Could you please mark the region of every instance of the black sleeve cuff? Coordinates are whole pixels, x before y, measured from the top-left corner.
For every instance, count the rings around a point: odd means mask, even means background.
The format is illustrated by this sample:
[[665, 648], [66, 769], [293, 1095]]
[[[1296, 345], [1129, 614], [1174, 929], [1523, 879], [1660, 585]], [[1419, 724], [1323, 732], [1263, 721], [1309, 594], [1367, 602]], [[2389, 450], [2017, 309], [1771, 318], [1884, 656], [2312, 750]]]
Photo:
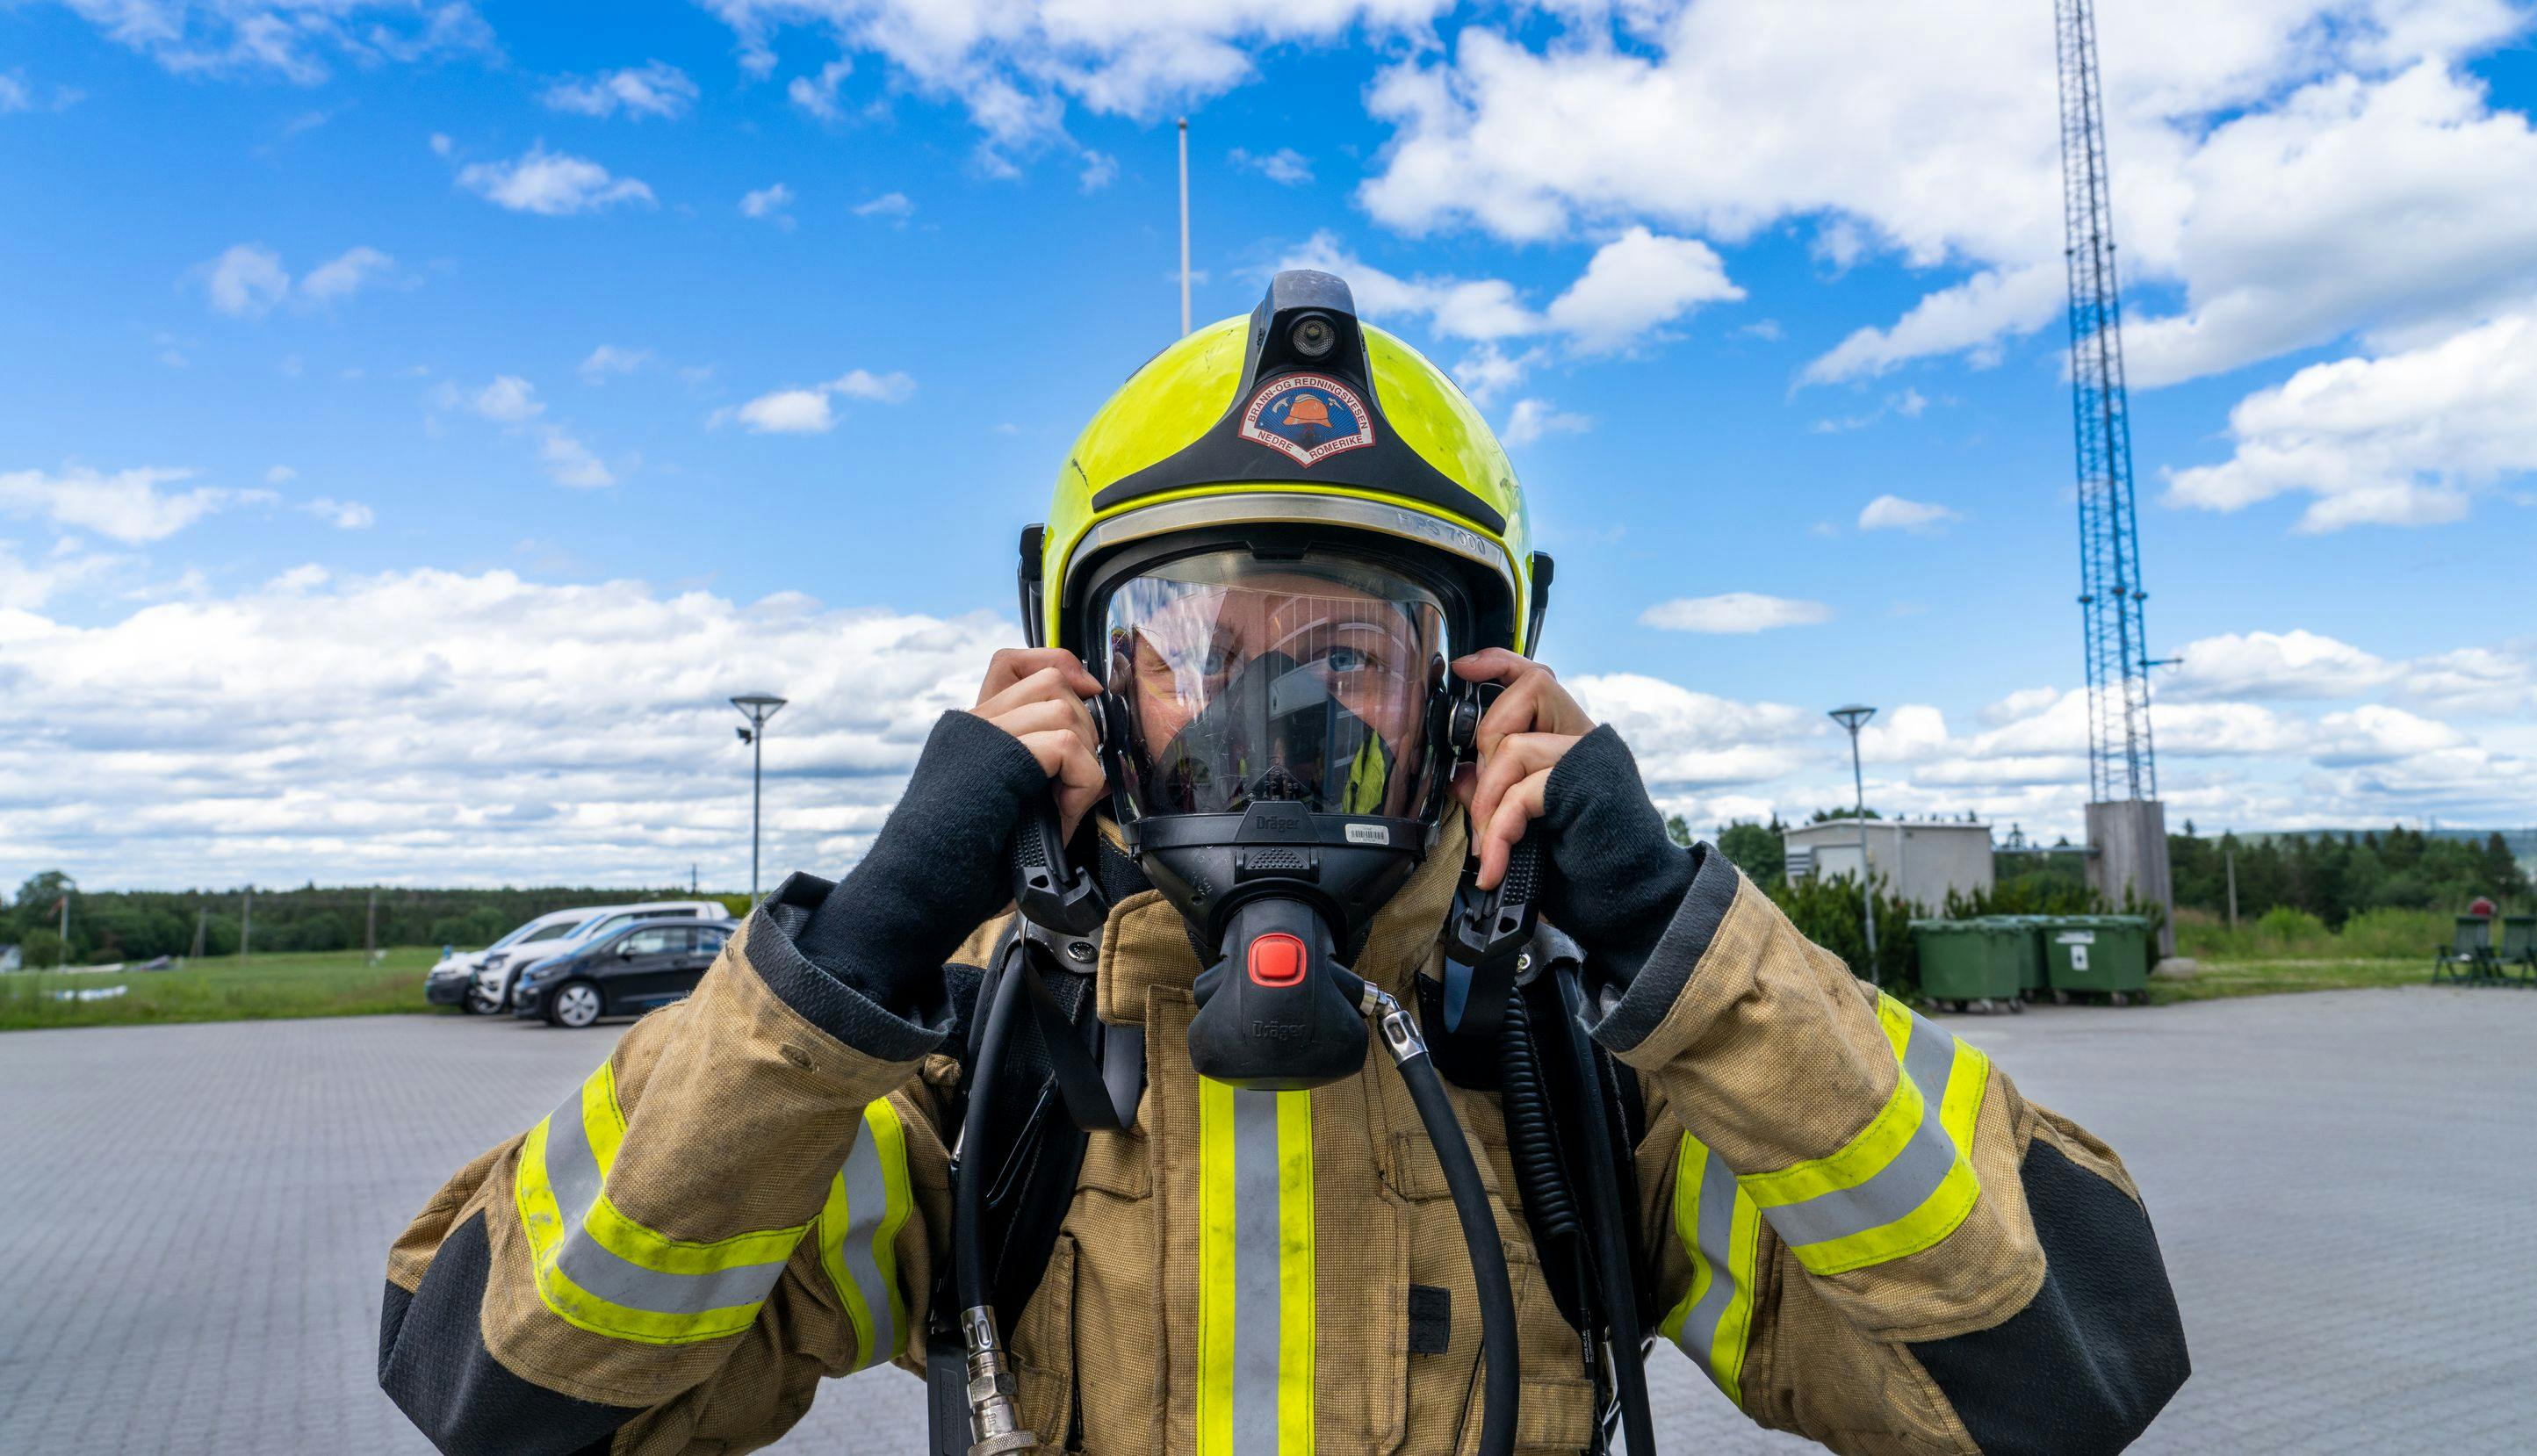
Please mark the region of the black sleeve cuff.
[[2048, 1264], [2045, 1282], [2026, 1308], [1990, 1329], [1910, 1347], [1985, 1453], [2052, 1453], [2056, 1456], [2114, 1456], [2140, 1435], [2189, 1375], [2189, 1359], [2175, 1298], [2147, 1214], [2120, 1187], [2072, 1161], [2049, 1142], [2031, 1142], [2021, 1168], [2021, 1183]]
[[380, 1386], [438, 1450], [450, 1456], [573, 1456], [607, 1449], [610, 1435], [642, 1411], [582, 1401], [520, 1378], [491, 1357], [481, 1334], [481, 1309], [489, 1276], [490, 1254], [484, 1214], [480, 1211], [445, 1237], [417, 1291], [410, 1294], [390, 1281], [384, 1291], [378, 1368]]
[[1541, 824], [1550, 862], [1542, 908], [1553, 923], [1589, 948], [1600, 971], [1627, 983], [1653, 953], [1694, 879], [1698, 861], [1690, 851], [1673, 843], [1641, 779], [1628, 748], [1608, 724], [1594, 729], [1565, 754], [1548, 778]]
[[944, 1037], [943, 1029], [888, 1011], [851, 983], [813, 962], [799, 948], [799, 936], [822, 905], [842, 891], [824, 879], [798, 873], [789, 877], [754, 914], [745, 945], [749, 967], [782, 1001], [844, 1045], [883, 1062], [911, 1061], [938, 1049]]
[[1048, 777], [1020, 741], [972, 713], [951, 710], [938, 720], [905, 791], [862, 862], [813, 907], [791, 939], [792, 947], [816, 969], [882, 1007], [899, 1011], [933, 998], [925, 993], [946, 956], [1010, 898], [1008, 857], [1015, 827], [1036, 796], [1046, 792]]
[[1731, 861], [1706, 842], [1692, 846], [1693, 880], [1656, 945], [1628, 982], [1624, 996], [1589, 1030], [1615, 1056], [1632, 1051], [1653, 1034], [1682, 994], [1738, 893], [1741, 877]]

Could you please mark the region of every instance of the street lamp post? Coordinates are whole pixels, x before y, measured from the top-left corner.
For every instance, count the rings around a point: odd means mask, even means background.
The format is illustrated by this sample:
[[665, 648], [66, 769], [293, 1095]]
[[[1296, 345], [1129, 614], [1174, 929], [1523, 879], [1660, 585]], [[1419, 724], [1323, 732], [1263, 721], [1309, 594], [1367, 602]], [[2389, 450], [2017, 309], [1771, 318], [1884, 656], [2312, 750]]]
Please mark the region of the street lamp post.
[[762, 745], [765, 723], [789, 700], [772, 695], [755, 694], [736, 696], [729, 700], [750, 720], [748, 726], [735, 729], [740, 741], [752, 746], [752, 800], [750, 895], [752, 907], [757, 903], [759, 893], [760, 813], [762, 798]]
[[1863, 916], [1869, 975], [1872, 984], [1879, 984], [1872, 880], [1869, 872], [1863, 802], [1863, 778], [1860, 762], [1858, 736], [1861, 727], [1872, 718], [1877, 710], [1871, 706], [1854, 703], [1830, 710], [1829, 715], [1844, 726], [1850, 736], [1854, 761], [1854, 817], [1861, 856], [1860, 869]]

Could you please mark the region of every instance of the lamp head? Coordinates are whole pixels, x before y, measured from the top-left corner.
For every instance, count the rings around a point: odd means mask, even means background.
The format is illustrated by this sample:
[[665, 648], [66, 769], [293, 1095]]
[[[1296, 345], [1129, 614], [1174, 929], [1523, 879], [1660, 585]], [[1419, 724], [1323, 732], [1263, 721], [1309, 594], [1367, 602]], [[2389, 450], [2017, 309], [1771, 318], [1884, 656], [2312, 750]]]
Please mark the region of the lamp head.
[[1830, 710], [1828, 716], [1839, 722], [1854, 736], [1862, 726], [1873, 717], [1877, 709], [1871, 706], [1854, 703]]

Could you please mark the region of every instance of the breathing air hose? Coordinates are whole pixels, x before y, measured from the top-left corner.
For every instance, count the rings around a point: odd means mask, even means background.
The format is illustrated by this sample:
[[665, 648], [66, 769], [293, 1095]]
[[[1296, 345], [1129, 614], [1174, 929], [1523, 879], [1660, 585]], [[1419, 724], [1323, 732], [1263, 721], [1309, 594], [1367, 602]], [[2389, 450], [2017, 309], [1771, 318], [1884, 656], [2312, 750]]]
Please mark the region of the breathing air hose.
[[[989, 1112], [994, 1100], [993, 1080], [1004, 1058], [1022, 989], [1022, 967], [1009, 960], [997, 978], [987, 1007], [956, 1154], [963, 1164], [955, 1175], [952, 1243], [955, 1298], [968, 1370], [967, 1394], [972, 1440], [968, 1456], [992, 1456], [1033, 1449], [1038, 1437], [1020, 1428], [1013, 1401], [1014, 1385], [995, 1324], [984, 1238], [984, 1206], [990, 1171], [986, 1168]], [[1011, 950], [1015, 958], [1025, 953], [1017, 937]]]
[[1362, 998], [1407, 1086], [1444, 1173], [1472, 1263], [1480, 1316], [1485, 1369], [1479, 1456], [1512, 1456], [1520, 1381], [1515, 1306], [1504, 1249], [1477, 1166], [1451, 1105], [1445, 1085], [1413, 1021], [1394, 997], [1367, 982]]

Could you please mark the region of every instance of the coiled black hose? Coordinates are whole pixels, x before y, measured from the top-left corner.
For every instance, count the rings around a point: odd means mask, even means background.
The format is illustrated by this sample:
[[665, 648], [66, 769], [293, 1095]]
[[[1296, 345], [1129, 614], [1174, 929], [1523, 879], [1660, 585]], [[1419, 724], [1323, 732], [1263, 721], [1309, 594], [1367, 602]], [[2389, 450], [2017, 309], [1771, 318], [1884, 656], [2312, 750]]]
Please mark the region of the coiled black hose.
[[1582, 1227], [1575, 1199], [1560, 1158], [1549, 1106], [1532, 1046], [1528, 1013], [1522, 990], [1511, 988], [1503, 1011], [1498, 1044], [1500, 1092], [1516, 1179], [1535, 1222], [1537, 1238], [1577, 1237]]

